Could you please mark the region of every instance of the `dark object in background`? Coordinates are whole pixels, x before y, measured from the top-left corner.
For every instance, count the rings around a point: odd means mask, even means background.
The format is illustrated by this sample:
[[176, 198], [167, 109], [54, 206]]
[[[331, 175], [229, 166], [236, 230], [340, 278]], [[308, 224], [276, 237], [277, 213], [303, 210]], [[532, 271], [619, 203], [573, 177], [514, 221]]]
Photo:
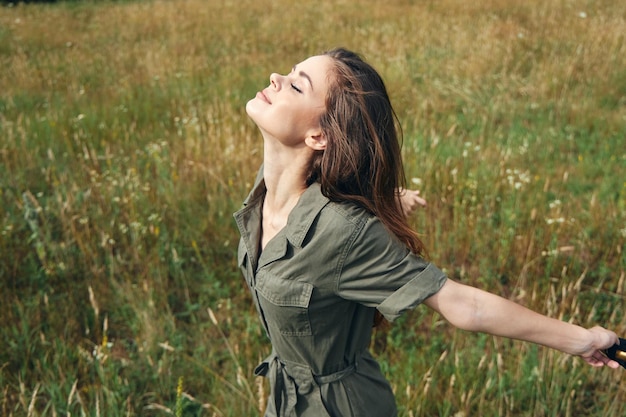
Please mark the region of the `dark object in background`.
[[606, 355], [611, 359], [619, 363], [622, 367], [626, 368], [626, 339], [620, 338], [620, 345], [615, 345], [605, 351]]

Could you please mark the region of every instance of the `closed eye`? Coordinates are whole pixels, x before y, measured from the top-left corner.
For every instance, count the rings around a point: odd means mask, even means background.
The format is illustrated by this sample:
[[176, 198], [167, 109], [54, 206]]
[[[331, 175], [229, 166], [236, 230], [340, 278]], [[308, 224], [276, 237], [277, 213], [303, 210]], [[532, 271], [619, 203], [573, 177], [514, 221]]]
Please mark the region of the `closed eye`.
[[291, 87], [297, 92], [301, 94], [302, 94], [302, 90], [295, 85], [296, 84], [291, 84]]

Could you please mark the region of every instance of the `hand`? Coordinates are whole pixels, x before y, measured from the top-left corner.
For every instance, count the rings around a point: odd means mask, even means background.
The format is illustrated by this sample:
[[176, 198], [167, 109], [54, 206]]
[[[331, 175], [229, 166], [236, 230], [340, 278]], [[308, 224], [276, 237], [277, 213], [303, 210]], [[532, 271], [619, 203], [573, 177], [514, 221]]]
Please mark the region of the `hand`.
[[598, 326], [588, 329], [589, 335], [589, 344], [577, 352], [572, 353], [577, 354], [583, 358], [590, 366], [600, 367], [605, 365], [615, 369], [621, 366], [615, 361], [610, 359], [603, 354], [601, 351], [607, 349], [616, 344], [619, 343], [619, 339], [615, 333]]
[[419, 206], [425, 207], [427, 204], [426, 200], [420, 197], [420, 190], [408, 190], [401, 188], [398, 191], [400, 198], [401, 205], [403, 213], [406, 217], [411, 216]]

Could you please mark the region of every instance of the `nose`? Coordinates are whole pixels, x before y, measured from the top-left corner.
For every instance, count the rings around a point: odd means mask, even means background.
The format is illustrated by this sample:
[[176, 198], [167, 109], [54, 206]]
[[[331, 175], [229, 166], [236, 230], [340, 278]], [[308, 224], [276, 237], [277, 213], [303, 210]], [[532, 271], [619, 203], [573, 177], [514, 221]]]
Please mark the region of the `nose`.
[[270, 84], [273, 89], [278, 90], [281, 88], [281, 82], [282, 76], [276, 73], [272, 73], [270, 76]]

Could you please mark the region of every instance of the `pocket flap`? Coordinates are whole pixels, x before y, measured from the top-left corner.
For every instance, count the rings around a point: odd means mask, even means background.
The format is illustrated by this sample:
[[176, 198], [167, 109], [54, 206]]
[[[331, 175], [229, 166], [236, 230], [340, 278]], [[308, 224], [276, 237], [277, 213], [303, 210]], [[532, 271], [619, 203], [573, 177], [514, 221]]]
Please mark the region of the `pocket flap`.
[[266, 299], [272, 303], [279, 306], [285, 306], [300, 307], [304, 308], [308, 307], [313, 289], [313, 285], [309, 283], [283, 279], [267, 274], [263, 274], [263, 276], [257, 276], [256, 290]]

